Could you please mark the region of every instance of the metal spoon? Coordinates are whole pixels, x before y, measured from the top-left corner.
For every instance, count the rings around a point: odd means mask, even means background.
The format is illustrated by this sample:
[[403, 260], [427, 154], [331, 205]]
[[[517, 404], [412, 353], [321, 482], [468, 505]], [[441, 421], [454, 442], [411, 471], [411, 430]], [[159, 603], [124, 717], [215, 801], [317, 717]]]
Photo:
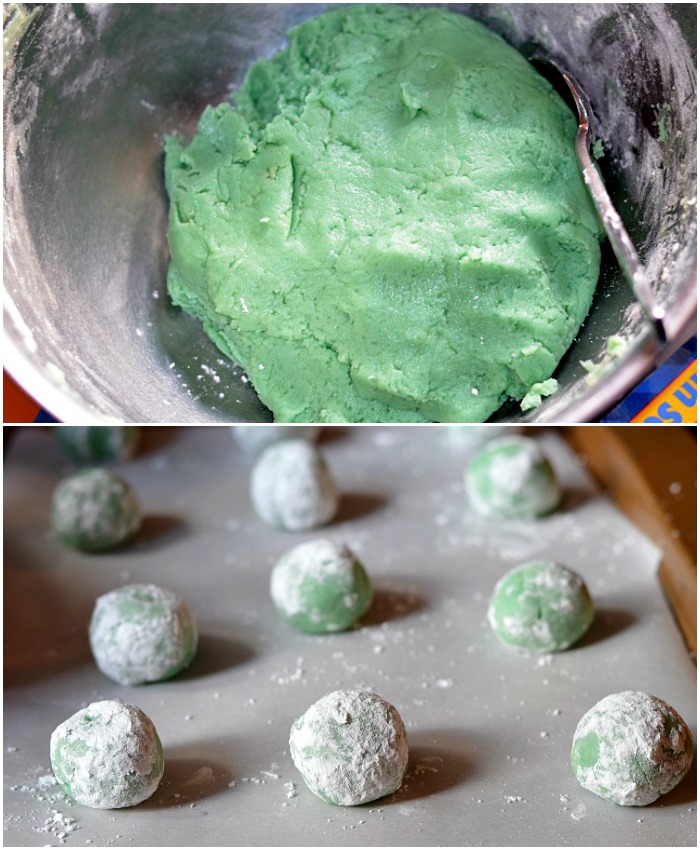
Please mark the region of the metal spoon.
[[576, 140], [576, 150], [586, 184], [607, 236], [626, 279], [652, 327], [659, 343], [666, 342], [666, 334], [664, 325], [665, 309], [658, 303], [652, 289], [644, 266], [590, 156], [590, 149], [593, 139], [591, 106], [587, 96], [575, 78], [553, 61], [536, 54], [530, 62], [555, 70], [564, 80], [573, 99], [578, 116], [579, 125]]

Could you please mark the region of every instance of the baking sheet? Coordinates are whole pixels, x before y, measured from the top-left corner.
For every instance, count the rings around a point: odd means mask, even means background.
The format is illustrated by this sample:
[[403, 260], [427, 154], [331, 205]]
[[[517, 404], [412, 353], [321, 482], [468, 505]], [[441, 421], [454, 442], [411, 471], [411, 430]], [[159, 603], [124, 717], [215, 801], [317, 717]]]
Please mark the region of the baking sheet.
[[[58, 479], [71, 470], [49, 432], [31, 428], [18, 433], [5, 461], [4, 565], [5, 667], [4, 693], [5, 845], [215, 846], [234, 845], [696, 845], [696, 769], [672, 792], [648, 808], [618, 808], [579, 787], [568, 764], [571, 739], [578, 720], [602, 696], [629, 688], [660, 695], [679, 711], [696, 734], [696, 674], [657, 583], [658, 550], [600, 494], [557, 432], [539, 436], [567, 489], [561, 510], [536, 523], [492, 523], [469, 513], [460, 479], [470, 451], [458, 434], [439, 426], [325, 428], [321, 446], [343, 494], [340, 518], [321, 533], [293, 534], [272, 530], [255, 517], [246, 490], [252, 461], [235, 446], [228, 428], [149, 429], [146, 450], [136, 460], [114, 466], [139, 490], [148, 520], [136, 541], [123, 551], [97, 556], [72, 552], [53, 539], [47, 525], [50, 495]], [[411, 759], [408, 777], [397, 794], [358, 808], [328, 806], [307, 790], [288, 756], [290, 722], [328, 690], [362, 687], [374, 690], [398, 708], [408, 728]], [[52, 728], [90, 701], [114, 697], [137, 704], [154, 720], [164, 745], [166, 764], [162, 785], [149, 801], [133, 809], [101, 812], [70, 803], [51, 782], [48, 743]], [[198, 613], [201, 651], [188, 671], [170, 682], [138, 687], [121, 686], [106, 679], [92, 663], [85, 631], [96, 595], [131, 582], [156, 582], [182, 595]], [[510, 567], [537, 556], [558, 560], [583, 574], [597, 604], [597, 621], [579, 646], [557, 655], [528, 656], [501, 646], [486, 624], [485, 611], [494, 582]], [[267, 593], [270, 567], [290, 546], [322, 534], [347, 543], [359, 554], [375, 583], [376, 601], [358, 630], [326, 637], [300, 635], [278, 618]]]

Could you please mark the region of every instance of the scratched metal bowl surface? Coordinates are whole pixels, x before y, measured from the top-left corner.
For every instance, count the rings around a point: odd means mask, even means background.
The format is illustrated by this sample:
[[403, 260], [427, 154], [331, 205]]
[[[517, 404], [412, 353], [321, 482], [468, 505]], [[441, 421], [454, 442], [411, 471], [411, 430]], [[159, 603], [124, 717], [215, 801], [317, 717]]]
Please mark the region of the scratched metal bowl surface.
[[[170, 304], [165, 288], [167, 204], [162, 181], [162, 137], [174, 131], [192, 134], [204, 105], [224, 99], [257, 57], [272, 54], [283, 45], [288, 28], [327, 7], [320, 4], [46, 5], [24, 9], [28, 16], [17, 32], [6, 27], [4, 122], [4, 319], [6, 368], [49, 410], [63, 421], [196, 422], [270, 419], [238, 367], [224, 360], [196, 322]], [[651, 275], [655, 291], [668, 311], [669, 344], [658, 351], [607, 249], [592, 313], [556, 372], [561, 390], [532, 414], [522, 415], [516, 405], [505, 406], [494, 418], [509, 421], [587, 421], [596, 419], [686, 338], [694, 326], [696, 307], [696, 21], [694, 4], [444, 4], [481, 20], [525, 52], [537, 45], [576, 75], [590, 96], [606, 154], [600, 165]], [[631, 342], [627, 353], [593, 386], [579, 361], [601, 359], [611, 334], [623, 334]]]

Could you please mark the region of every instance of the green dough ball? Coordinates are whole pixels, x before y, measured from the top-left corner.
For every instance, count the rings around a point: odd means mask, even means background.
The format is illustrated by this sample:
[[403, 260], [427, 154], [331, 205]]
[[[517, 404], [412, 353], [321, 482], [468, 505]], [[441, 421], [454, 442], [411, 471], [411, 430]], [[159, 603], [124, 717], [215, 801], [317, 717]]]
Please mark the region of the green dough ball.
[[320, 539], [301, 544], [288, 552], [278, 561], [273, 570], [271, 580], [271, 595], [279, 613], [300, 631], [315, 633], [337, 632], [348, 629], [369, 609], [372, 599], [372, 590], [370, 581], [362, 565], [349, 548], [326, 539]]
[[61, 447], [71, 459], [79, 463], [96, 463], [127, 460], [135, 455], [137, 449], [140, 435], [139, 428], [127, 426], [57, 426], [54, 430]]
[[54, 775], [68, 796], [83, 805], [99, 809], [114, 809], [137, 805], [151, 796], [157, 788], [162, 777], [164, 766], [162, 747], [155, 726], [143, 711], [135, 706], [112, 700], [93, 703], [79, 711], [55, 729], [50, 739], [50, 756]]
[[552, 562], [533, 562], [518, 567], [508, 572], [497, 584], [488, 609], [488, 621], [503, 643], [522, 649], [546, 653], [566, 649], [580, 639], [592, 624], [594, 617], [593, 603], [583, 579], [570, 569]]
[[252, 501], [258, 516], [270, 525], [290, 531], [304, 531], [325, 525], [335, 516], [339, 501], [339, 496], [334, 483], [317, 448], [305, 440], [296, 439], [279, 442], [266, 449], [258, 459], [252, 471], [250, 484]]
[[326, 802], [347, 806], [361, 805], [392, 793], [401, 786], [408, 764], [408, 746], [404, 724], [397, 710], [376, 694], [358, 689], [330, 692], [309, 708], [292, 726], [290, 737], [290, 750], [294, 763], [310, 790]]
[[123, 587], [101, 596], [97, 600], [90, 624], [89, 635], [92, 652], [98, 667], [105, 675], [121, 684], [130, 685], [161, 681], [172, 677], [188, 666], [194, 657], [198, 639], [195, 617], [188, 605], [171, 592], [152, 584], [136, 584]]
[[658, 797], [671, 791], [685, 776], [692, 764], [694, 745], [690, 730], [678, 713], [663, 700], [639, 691], [625, 691], [603, 698], [582, 717], [575, 731], [571, 756], [573, 771], [579, 783], [588, 790], [618, 805], [643, 806], [654, 802]]
[[64, 543], [77, 549], [88, 551], [98, 551], [110, 549], [124, 543], [136, 534], [141, 524], [141, 508], [136, 492], [129, 483], [106, 469], [88, 469], [59, 483], [52, 497], [52, 520], [53, 528]]
[[489, 442], [473, 459], [468, 466], [465, 475], [465, 484], [470, 504], [480, 514], [488, 518], [529, 520], [551, 512], [558, 506], [561, 496], [559, 485], [551, 464], [542, 453], [536, 441], [523, 437], [504, 437]]
[[311, 442], [316, 440], [320, 432], [320, 427], [312, 426], [285, 426], [269, 424], [260, 426], [248, 425], [240, 425], [232, 426], [232, 431], [236, 441], [243, 451], [250, 455], [258, 455], [266, 448], [277, 442], [290, 439], [305, 439]]
[[575, 154], [576, 119], [569, 108], [524, 57], [493, 32], [465, 16], [431, 6], [392, 4], [351, 4], [308, 19], [290, 31], [285, 49], [252, 65], [241, 88], [227, 102], [205, 109], [191, 143], [171, 136], [165, 142], [165, 180], [170, 203], [168, 239], [172, 254], [167, 286], [174, 303], [196, 317], [221, 351], [244, 367], [259, 396], [280, 422], [482, 422], [510, 396], [520, 400], [533, 385], [547, 380], [570, 345], [588, 311], [599, 274], [601, 229]]

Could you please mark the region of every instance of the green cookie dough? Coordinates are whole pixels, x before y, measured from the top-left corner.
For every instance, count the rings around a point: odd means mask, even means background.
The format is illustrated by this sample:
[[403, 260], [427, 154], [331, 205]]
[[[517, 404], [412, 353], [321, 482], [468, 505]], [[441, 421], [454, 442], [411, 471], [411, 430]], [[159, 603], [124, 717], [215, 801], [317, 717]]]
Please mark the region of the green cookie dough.
[[347, 806], [361, 805], [392, 793], [400, 787], [408, 766], [408, 746], [404, 724], [396, 708], [374, 693], [357, 690], [345, 690], [327, 694], [307, 710], [292, 726], [290, 737], [290, 751], [293, 761], [309, 789], [326, 802]]
[[501, 640], [508, 645], [521, 649], [545, 653], [567, 649], [583, 636], [593, 622], [594, 610], [592, 601], [583, 579], [570, 569], [553, 562], [532, 562], [515, 568], [507, 573], [496, 585], [488, 611], [489, 623]]
[[305, 531], [325, 525], [335, 516], [339, 502], [339, 495], [332, 478], [318, 449], [306, 440], [295, 439], [278, 442], [266, 449], [259, 457], [251, 473], [250, 486], [251, 499], [258, 516], [268, 524], [289, 531]]
[[312, 633], [330, 633], [348, 629], [369, 609], [372, 599], [372, 589], [370, 581], [362, 565], [348, 547], [325, 539], [320, 539], [301, 544], [288, 552], [278, 561], [272, 572], [270, 589], [272, 598], [280, 614], [299, 630]]
[[188, 605], [171, 592], [155, 585], [137, 584], [122, 587], [97, 598], [89, 629], [90, 646], [98, 667], [108, 677], [121, 684], [130, 685], [161, 681], [172, 677], [188, 666], [195, 655], [198, 637], [195, 617]]
[[495, 519], [508, 519], [529, 520], [550, 513], [558, 506], [561, 496], [558, 480], [550, 463], [541, 451], [536, 441], [525, 437], [501, 437], [490, 442], [470, 461], [465, 474], [465, 485], [470, 504], [482, 516]]
[[575, 156], [576, 121], [567, 106], [516, 50], [476, 21], [441, 9], [384, 4], [372, 6], [352, 5], [311, 18], [289, 32], [289, 46], [270, 59], [256, 61], [231, 101], [205, 110], [191, 144], [171, 137], [165, 141], [165, 180], [170, 201], [168, 286], [173, 302], [201, 320], [206, 331], [223, 352], [244, 367], [259, 396], [280, 422], [482, 422], [509, 397], [521, 399], [533, 385], [549, 378], [588, 312], [599, 273], [601, 231]]
[[102, 551], [121, 545], [135, 535], [141, 524], [141, 509], [136, 493], [129, 483], [106, 469], [88, 469], [60, 482], [52, 497], [52, 524], [59, 538], [68, 545], [84, 551]]
[[162, 777], [164, 766], [162, 746], [153, 723], [143, 711], [135, 706], [111, 699], [93, 703], [79, 711], [55, 729], [50, 738], [50, 758], [55, 777], [68, 795], [80, 804], [99, 809], [112, 809], [133, 806], [143, 802], [155, 792]]
[[54, 430], [60, 445], [67, 455], [73, 460], [79, 463], [96, 463], [126, 460], [133, 457], [137, 449], [140, 435], [138, 428], [129, 426], [57, 426]]
[[642, 692], [626, 691], [607, 696], [590, 709], [579, 722], [574, 735], [571, 758], [574, 775], [584, 788], [618, 805], [645, 806], [672, 790], [685, 776], [692, 763], [694, 746], [691, 732], [681, 716], [663, 700]]

